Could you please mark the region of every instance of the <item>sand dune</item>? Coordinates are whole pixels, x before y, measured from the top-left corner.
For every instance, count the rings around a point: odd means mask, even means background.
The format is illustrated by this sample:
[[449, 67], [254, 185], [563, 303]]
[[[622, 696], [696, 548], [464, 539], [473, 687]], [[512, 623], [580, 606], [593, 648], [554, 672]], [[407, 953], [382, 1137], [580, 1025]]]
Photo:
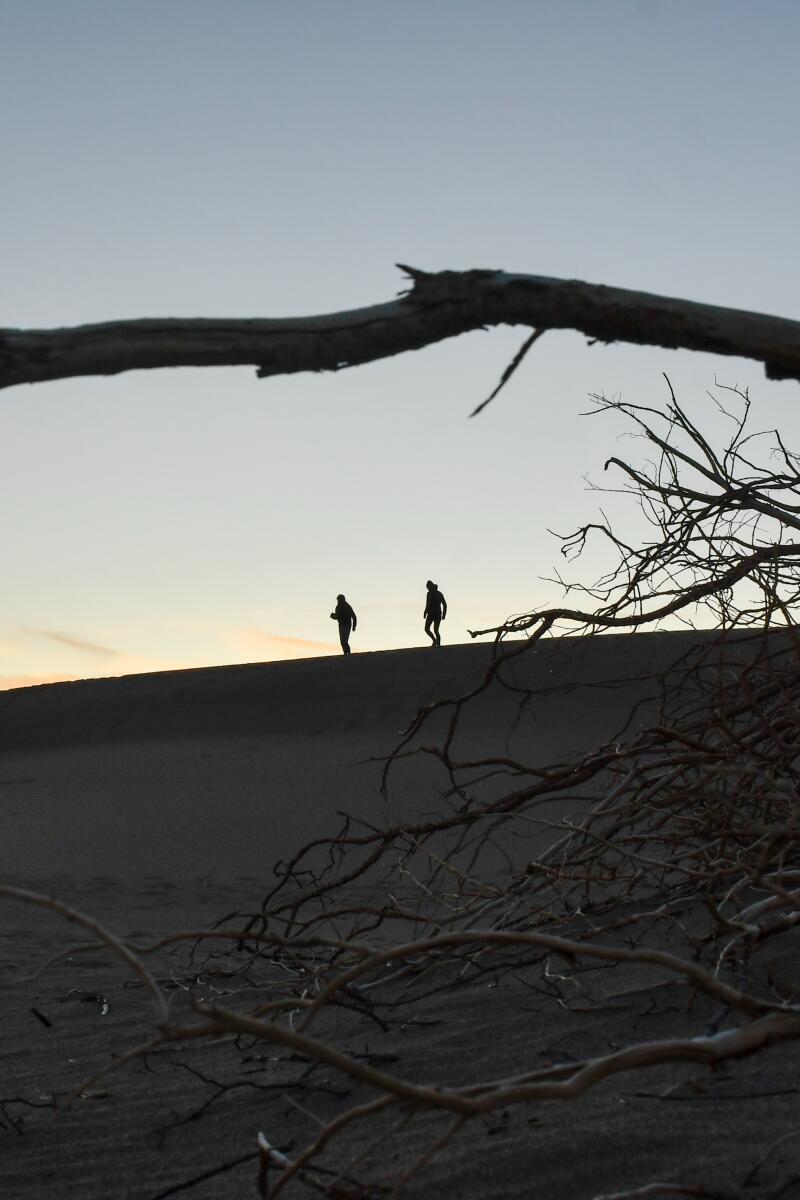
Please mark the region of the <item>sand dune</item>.
[[[44, 686], [0, 694], [0, 878], [56, 894], [126, 934], [145, 934], [210, 921], [227, 909], [256, 907], [273, 864], [303, 841], [336, 828], [342, 809], [378, 823], [417, 816], [430, 804], [436, 771], [401, 775], [387, 802], [379, 795], [379, 757], [390, 751], [420, 705], [474, 688], [492, 661], [492, 646], [469, 645], [177, 672]], [[254, 1138], [265, 1122], [282, 1122], [287, 1144], [306, 1135], [292, 1128], [301, 1118], [288, 1100], [266, 1109], [266, 1094], [238, 1085], [200, 1120], [188, 1119], [210, 1096], [190, 1052], [128, 1069], [53, 1125], [48, 1104], [145, 1031], [149, 1019], [141, 997], [105, 951], [56, 966], [34, 983], [7, 987], [0, 1037], [6, 1069], [0, 1106], [0, 1191], [12, 1198], [154, 1199], [178, 1191], [193, 1200], [254, 1196]], [[730, 1165], [744, 1162], [739, 1118], [776, 1135], [793, 1126], [796, 1088], [792, 1055], [785, 1050], [770, 1054], [751, 1072], [729, 1072], [711, 1107], [680, 1091], [670, 1106], [637, 1097], [629, 1085], [599, 1092], [568, 1111], [555, 1104], [487, 1122], [447, 1168], [435, 1167], [412, 1195], [556, 1196], [579, 1200], [644, 1177], [671, 1156], [703, 1168], [708, 1137]], [[635, 701], [654, 696], [651, 676], [710, 638], [707, 634], [671, 633], [545, 642], [515, 668], [517, 680], [541, 692], [514, 733], [541, 761], [570, 755], [614, 734]], [[401, 1058], [404, 1070], [456, 1076], [482, 1065], [510, 1068], [535, 1045], [543, 1056], [623, 1041], [633, 1028], [643, 1037], [681, 1027], [684, 1018], [675, 1004], [647, 1022], [647, 1001], [611, 1003], [606, 1011], [567, 1014], [557, 1032], [538, 1011], [534, 993], [516, 991], [510, 982], [492, 997], [491, 1020], [479, 988], [451, 1024], [443, 1002], [432, 997], [416, 1029], [369, 1037], [370, 1046]], [[0, 906], [4, 978], [13, 980], [64, 942], [58, 918], [5, 901]], [[494, 746], [507, 735], [516, 702], [508, 694], [477, 704], [461, 735], [472, 751]], [[294, 1092], [284, 1065], [287, 1093], [320, 1113], [330, 1111], [331, 1096]], [[688, 1075], [666, 1069], [645, 1090], [653, 1095]], [[202, 1065], [210, 1077], [230, 1070], [222, 1052]], [[741, 1093], [773, 1098], [749, 1101], [718, 1107]]]
[[[380, 769], [366, 761], [389, 753], [419, 707], [439, 697], [461, 694], [478, 684], [494, 656], [491, 645], [477, 644], [274, 663], [203, 669], [49, 685], [0, 693], [0, 875], [20, 882], [66, 876], [79, 881], [100, 875], [129, 883], [159, 875], [174, 882], [213, 877], [218, 881], [262, 875], [274, 860], [333, 826], [341, 809], [381, 818], [384, 810], [376, 789]], [[515, 668], [516, 677], [549, 693], [533, 705], [520, 733], [544, 760], [571, 753], [612, 735], [635, 698], [653, 688], [633, 682], [668, 666], [698, 642], [698, 634], [667, 633], [544, 642]], [[496, 696], [478, 708], [464, 730], [474, 747], [493, 747], [514, 719], [514, 702]], [[392, 813], [410, 817], [418, 800], [417, 780], [411, 794], [395, 788]]]

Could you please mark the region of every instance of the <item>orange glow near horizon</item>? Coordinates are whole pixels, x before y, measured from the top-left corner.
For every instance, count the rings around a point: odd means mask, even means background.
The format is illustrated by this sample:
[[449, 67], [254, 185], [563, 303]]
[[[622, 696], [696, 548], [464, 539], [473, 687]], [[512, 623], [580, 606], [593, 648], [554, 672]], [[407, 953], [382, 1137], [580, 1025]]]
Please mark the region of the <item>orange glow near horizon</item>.
[[281, 653], [273, 655], [283, 659], [339, 653], [339, 647], [333, 643], [273, 634], [253, 628], [234, 632], [226, 635], [226, 641], [236, 648], [262, 653], [266, 649], [270, 649]]
[[[142, 654], [114, 648], [75, 633], [24, 628], [0, 645], [0, 651], [4, 651], [17, 670], [0, 672], [0, 691], [58, 683], [152, 673], [209, 668], [334, 655], [340, 652], [339, 645], [332, 642], [276, 634], [254, 627], [229, 629], [213, 628], [191, 648], [185, 647], [173, 655], [165, 646], [156, 654]], [[30, 638], [59, 647], [30, 657], [26, 648]], [[77, 655], [75, 666], [70, 662]], [[12, 667], [9, 661], [2, 666]]]
[[0, 675], [0, 692], [13, 689], [37, 686], [54, 683], [74, 681], [77, 677], [62, 674], [36, 675], [19, 675]]
[[234, 656], [224, 656], [221, 661], [214, 661], [212, 656], [202, 661], [172, 661], [120, 654], [111, 670], [106, 659], [68, 673], [56, 672], [0, 674], [0, 691], [101, 678], [117, 678], [130, 675], [220, 667], [328, 656], [340, 653], [338, 645], [313, 640], [273, 635], [254, 629], [228, 634], [224, 639], [234, 652]]

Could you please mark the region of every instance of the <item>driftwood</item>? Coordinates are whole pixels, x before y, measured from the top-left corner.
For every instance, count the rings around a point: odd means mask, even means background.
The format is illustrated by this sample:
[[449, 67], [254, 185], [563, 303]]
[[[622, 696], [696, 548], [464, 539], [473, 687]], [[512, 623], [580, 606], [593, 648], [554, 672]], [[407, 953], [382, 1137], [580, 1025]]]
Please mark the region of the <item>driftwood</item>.
[[128, 370], [166, 367], [255, 365], [259, 377], [311, 371], [333, 371], [414, 350], [459, 334], [500, 324], [527, 326], [536, 330], [573, 329], [596, 341], [646, 344], [746, 357], [764, 363], [768, 378], [800, 378], [800, 321], [577, 281], [489, 270], [425, 272], [399, 264], [411, 281], [411, 290], [393, 302], [331, 314], [281, 319], [239, 318], [176, 318], [129, 320], [46, 330], [0, 329], [0, 388], [77, 376], [117, 374]]

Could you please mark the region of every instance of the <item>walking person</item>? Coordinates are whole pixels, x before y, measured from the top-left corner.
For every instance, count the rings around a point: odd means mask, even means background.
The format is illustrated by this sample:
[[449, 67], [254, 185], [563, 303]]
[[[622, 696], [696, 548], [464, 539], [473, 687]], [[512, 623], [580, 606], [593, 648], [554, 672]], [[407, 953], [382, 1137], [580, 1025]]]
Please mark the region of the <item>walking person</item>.
[[447, 610], [447, 602], [436, 584], [429, 579], [426, 583], [427, 590], [426, 601], [423, 615], [425, 619], [425, 632], [431, 639], [432, 647], [441, 646], [441, 640], [439, 632], [440, 622], [446, 618]]
[[344, 654], [348, 656], [351, 652], [349, 642], [350, 631], [355, 631], [357, 624], [357, 616], [343, 594], [338, 594], [336, 609], [330, 615], [331, 619], [336, 620], [338, 624], [340, 643]]

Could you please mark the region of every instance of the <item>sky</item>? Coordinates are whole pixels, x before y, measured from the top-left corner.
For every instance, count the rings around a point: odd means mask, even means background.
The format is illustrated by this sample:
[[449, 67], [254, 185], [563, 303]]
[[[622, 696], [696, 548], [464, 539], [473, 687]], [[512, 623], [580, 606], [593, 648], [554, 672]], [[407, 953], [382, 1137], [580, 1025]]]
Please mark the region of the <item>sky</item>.
[[[0, 0], [0, 173], [1, 326], [46, 327], [145, 316], [276, 317], [327, 312], [391, 300], [404, 285], [397, 261], [430, 270], [487, 267], [596, 282], [799, 318], [800, 4], [780, 0], [159, 0]], [[3, 582], [0, 598], [0, 686], [339, 652], [331, 610], [342, 591], [359, 614], [354, 651], [425, 644], [422, 621], [426, 578], [436, 580], [449, 602], [445, 642], [562, 597], [553, 579], [562, 534], [597, 516], [604, 458], [620, 451], [621, 424], [581, 416], [593, 392], [651, 405], [665, 400], [664, 370], [693, 417], [714, 420], [707, 392], [718, 381], [749, 387], [758, 426], [779, 426], [788, 445], [800, 449], [800, 387], [767, 381], [758, 363], [658, 348], [590, 345], [574, 331], [546, 333], [504, 392], [479, 418], [469, 420], [527, 334], [522, 329], [476, 332], [415, 353], [339, 373], [258, 380], [251, 368], [148, 371], [0, 390], [0, 494]], [[606, 563], [599, 551], [568, 570], [589, 583]]]

